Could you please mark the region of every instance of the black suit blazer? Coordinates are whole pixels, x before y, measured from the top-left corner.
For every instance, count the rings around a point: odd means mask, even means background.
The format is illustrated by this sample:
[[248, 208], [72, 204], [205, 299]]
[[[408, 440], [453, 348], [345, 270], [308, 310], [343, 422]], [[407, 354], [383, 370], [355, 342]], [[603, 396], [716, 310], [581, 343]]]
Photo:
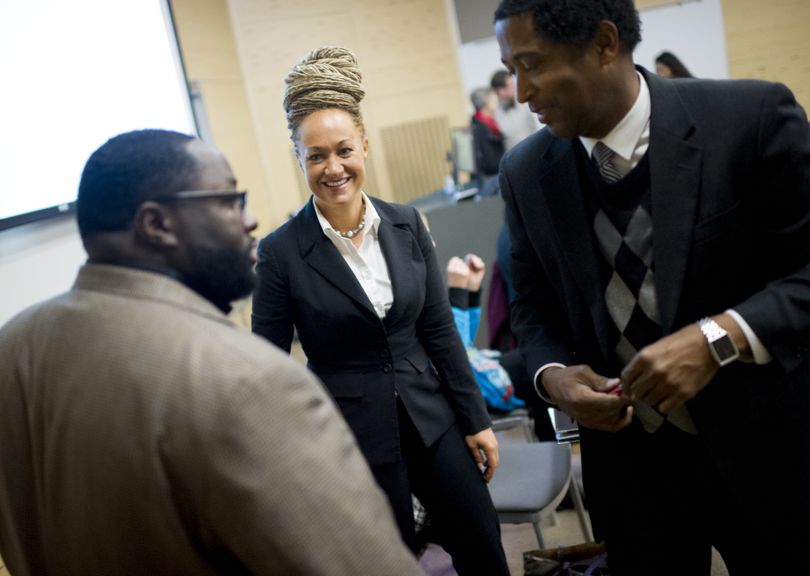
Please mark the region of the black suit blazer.
[[[772, 363], [760, 366], [738, 362], [721, 369], [716, 377], [688, 406], [699, 432], [726, 475], [747, 474], [744, 458], [757, 462], [755, 443], [781, 433], [798, 444], [805, 473], [810, 466], [807, 415], [810, 380], [810, 137], [805, 113], [783, 85], [751, 81], [665, 80], [641, 70], [650, 88], [651, 112], [649, 155], [656, 290], [665, 335], [707, 316], [733, 308], [741, 314], [774, 357]], [[596, 248], [576, 158], [585, 152], [579, 139], [558, 139], [546, 129], [526, 139], [503, 158], [500, 180], [512, 240], [512, 274], [517, 297], [512, 310], [514, 327], [531, 376], [545, 363], [586, 364], [606, 376], [617, 376]]]
[[257, 270], [260, 282], [253, 301], [253, 330], [289, 352], [295, 326], [311, 370], [319, 376], [337, 402], [370, 464], [389, 462], [399, 458], [399, 437], [396, 412], [397, 393], [427, 446], [431, 444], [456, 421], [464, 434], [475, 434], [491, 425], [481, 393], [470, 369], [466, 353], [456, 329], [430, 237], [415, 209], [371, 198], [380, 218], [379, 239], [391, 278], [394, 301], [384, 320], [380, 319], [351, 269], [320, 227], [312, 200], [295, 216], [260, 242]]

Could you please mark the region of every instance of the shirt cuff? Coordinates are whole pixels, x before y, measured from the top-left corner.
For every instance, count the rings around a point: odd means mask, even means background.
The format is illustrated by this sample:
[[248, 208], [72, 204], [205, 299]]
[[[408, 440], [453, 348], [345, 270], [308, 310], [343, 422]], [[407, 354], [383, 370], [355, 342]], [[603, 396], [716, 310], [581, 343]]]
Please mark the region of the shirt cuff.
[[471, 308], [480, 307], [480, 301], [481, 291], [480, 290], [476, 291], [468, 291], [469, 307]]
[[463, 288], [450, 287], [449, 290], [449, 298], [451, 306], [464, 310], [469, 309], [469, 294], [467, 290]]
[[756, 364], [767, 364], [772, 360], [772, 356], [768, 351], [750, 326], [739, 313], [732, 309], [727, 309], [726, 313], [733, 318], [743, 332], [749, 345], [753, 359]]
[[549, 397], [542, 384], [541, 377], [542, 372], [547, 369], [553, 367], [566, 368], [566, 365], [559, 363], [551, 362], [553, 363], [548, 363], [540, 367], [535, 374], [533, 381], [535, 391], [539, 397], [548, 403], [557, 406]]

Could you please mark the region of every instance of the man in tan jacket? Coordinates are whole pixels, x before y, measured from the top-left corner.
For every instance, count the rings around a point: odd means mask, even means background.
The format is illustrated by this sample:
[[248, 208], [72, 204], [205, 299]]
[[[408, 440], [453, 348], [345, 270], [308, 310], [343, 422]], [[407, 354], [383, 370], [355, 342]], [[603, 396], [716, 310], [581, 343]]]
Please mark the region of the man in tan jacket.
[[77, 206], [79, 230], [89, 257], [70, 292], [22, 312], [0, 331], [0, 553], [13, 576], [56, 574], [304, 574], [308, 575], [421, 574], [418, 564], [402, 543], [383, 495], [376, 487], [351, 434], [317, 380], [262, 339], [234, 326], [224, 314], [231, 302], [252, 290], [256, 219], [245, 209], [245, 200], [224, 157], [212, 146], [178, 133], [148, 129], [113, 137], [90, 157], [82, 175]]

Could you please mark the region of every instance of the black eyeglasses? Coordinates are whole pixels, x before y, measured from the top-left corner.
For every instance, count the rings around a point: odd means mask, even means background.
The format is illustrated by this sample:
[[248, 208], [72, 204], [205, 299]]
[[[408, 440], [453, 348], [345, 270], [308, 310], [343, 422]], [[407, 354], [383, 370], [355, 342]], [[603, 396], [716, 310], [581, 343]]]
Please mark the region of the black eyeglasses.
[[212, 191], [210, 190], [192, 190], [188, 191], [181, 191], [168, 195], [150, 199], [157, 202], [174, 202], [190, 200], [219, 199], [232, 199], [238, 202], [240, 209], [244, 210], [247, 199], [247, 191], [231, 190]]

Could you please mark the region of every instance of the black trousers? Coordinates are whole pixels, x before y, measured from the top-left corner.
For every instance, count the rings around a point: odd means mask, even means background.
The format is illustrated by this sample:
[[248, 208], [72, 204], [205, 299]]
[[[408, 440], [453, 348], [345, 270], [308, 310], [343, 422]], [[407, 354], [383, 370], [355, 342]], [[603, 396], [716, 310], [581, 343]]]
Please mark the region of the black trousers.
[[[709, 576], [712, 545], [720, 552], [731, 576], [789, 573], [803, 564], [804, 548], [793, 544], [797, 535], [807, 533], [806, 517], [798, 526], [790, 521], [799, 502], [795, 500], [797, 476], [784, 478], [785, 500], [776, 506], [773, 491], [774, 479], [766, 480], [765, 475], [774, 473], [766, 461], [752, 462], [748, 477], [724, 481], [718, 471], [718, 464], [710, 459], [705, 445], [697, 437], [686, 434], [666, 422], [655, 434], [645, 433], [638, 423], [612, 436], [608, 443], [601, 444], [599, 484], [588, 483], [589, 471], [584, 457], [585, 487], [594, 524], [606, 541], [611, 573], [620, 576]], [[741, 442], [740, 450], [745, 450], [745, 443]]]
[[509, 571], [501, 541], [500, 526], [488, 489], [472, 458], [461, 433], [455, 425], [430, 446], [426, 447], [403, 406], [398, 401], [398, 413], [402, 459], [398, 462], [371, 466], [376, 480], [387, 495], [404, 540], [416, 554], [421, 544], [416, 540], [411, 494], [415, 494], [427, 511], [430, 519], [432, 540], [441, 545], [451, 556], [455, 570], [461, 576], [486, 575], [508, 575]]

